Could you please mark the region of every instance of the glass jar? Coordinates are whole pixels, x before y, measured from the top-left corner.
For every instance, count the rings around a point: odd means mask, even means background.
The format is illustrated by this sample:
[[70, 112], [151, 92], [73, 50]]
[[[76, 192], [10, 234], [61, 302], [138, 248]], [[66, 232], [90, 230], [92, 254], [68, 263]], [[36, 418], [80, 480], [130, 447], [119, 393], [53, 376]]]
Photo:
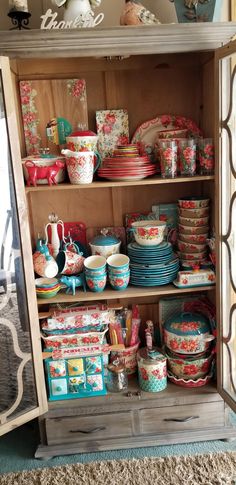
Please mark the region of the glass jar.
[[124, 365], [121, 363], [114, 363], [115, 361], [113, 363], [108, 365], [107, 368], [108, 372], [107, 377], [107, 382], [106, 384], [108, 391], [113, 392], [121, 392], [128, 389], [128, 378], [125, 369]]

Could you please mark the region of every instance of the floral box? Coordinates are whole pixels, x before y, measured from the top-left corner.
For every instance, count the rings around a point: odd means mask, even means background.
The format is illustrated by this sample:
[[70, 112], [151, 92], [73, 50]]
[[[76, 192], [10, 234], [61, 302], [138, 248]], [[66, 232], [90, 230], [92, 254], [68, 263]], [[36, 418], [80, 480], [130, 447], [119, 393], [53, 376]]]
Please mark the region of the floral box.
[[51, 358], [45, 359], [45, 371], [47, 376], [48, 386], [49, 401], [61, 400], [86, 397], [91, 397], [99, 395], [104, 395], [107, 393], [104, 381], [104, 364], [103, 355], [88, 355], [83, 357], [68, 359], [52, 360]]
[[83, 334], [65, 334], [46, 336], [42, 333], [41, 336], [44, 342], [45, 350], [50, 350], [64, 348], [75, 347], [83, 345], [102, 344], [104, 343], [104, 338], [108, 328], [107, 326], [103, 332], [91, 332]]
[[104, 324], [105, 325], [109, 323], [114, 313], [112, 310], [101, 310], [98, 308], [90, 309], [90, 307], [80, 309], [79, 308], [75, 311], [70, 311], [70, 310], [53, 314], [52, 317], [47, 319], [47, 330], [68, 330], [74, 328], [93, 326]]
[[177, 283], [180, 285], [185, 287], [190, 286], [206, 285], [215, 284], [215, 279], [216, 279], [214, 271], [210, 269], [201, 269], [203, 270], [198, 270], [180, 271], [178, 274]]

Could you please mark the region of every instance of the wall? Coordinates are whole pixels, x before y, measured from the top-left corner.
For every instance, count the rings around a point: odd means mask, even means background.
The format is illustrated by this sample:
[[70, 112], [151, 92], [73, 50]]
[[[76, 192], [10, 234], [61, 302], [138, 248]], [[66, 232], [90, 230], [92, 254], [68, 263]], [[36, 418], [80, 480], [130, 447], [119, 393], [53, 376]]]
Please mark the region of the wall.
[[[176, 18], [174, 4], [167, 0], [142, 0], [142, 3], [150, 10], [158, 16], [159, 20], [163, 23], [167, 23], [176, 22]], [[121, 12], [125, 4], [125, 0], [103, 0], [100, 8], [95, 10], [97, 13], [101, 11], [105, 13], [105, 17], [102, 26], [110, 26], [119, 25], [119, 20]], [[52, 7], [51, 0], [28, 0], [29, 11], [31, 12], [32, 16], [30, 20], [30, 28], [32, 29], [39, 28], [41, 22], [40, 17], [48, 8], [52, 8], [53, 12], [57, 10], [59, 14], [58, 18], [62, 18], [63, 14], [63, 7], [59, 9]], [[7, 0], [0, 0], [0, 30], [7, 30], [11, 28], [11, 20], [7, 17], [9, 1]], [[229, 6], [230, 0], [222, 0], [223, 5], [221, 19], [223, 22], [229, 18]]]

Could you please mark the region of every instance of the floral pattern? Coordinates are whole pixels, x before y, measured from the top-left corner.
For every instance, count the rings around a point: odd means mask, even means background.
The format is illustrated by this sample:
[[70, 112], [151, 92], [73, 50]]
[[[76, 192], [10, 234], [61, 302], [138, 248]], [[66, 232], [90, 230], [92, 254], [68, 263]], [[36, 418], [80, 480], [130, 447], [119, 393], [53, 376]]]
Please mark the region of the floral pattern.
[[151, 157], [152, 160], [156, 160], [155, 149], [155, 143], [158, 132], [164, 129], [172, 130], [175, 129], [181, 129], [186, 130], [186, 138], [192, 138], [197, 137], [201, 135], [201, 131], [193, 120], [187, 118], [182, 116], [178, 116], [166, 114], [167, 115], [162, 115], [147, 121], [143, 123], [138, 127], [133, 136], [131, 142], [134, 143], [138, 143], [142, 151], [148, 153]]
[[[23, 123], [27, 155], [39, 156], [42, 145], [42, 139], [39, 128], [40, 122], [40, 114], [36, 104], [37, 96], [40, 94], [34, 86], [34, 81], [20, 81], [19, 85], [20, 89], [20, 94]], [[73, 79], [64, 81], [67, 82], [67, 94], [76, 98], [86, 106], [87, 101], [86, 90], [86, 83], [84, 79]]]
[[177, 146], [176, 144], [173, 148], [169, 147], [165, 148], [159, 147], [160, 164], [161, 168], [161, 176], [164, 178], [173, 178], [177, 177]]
[[20, 81], [20, 94], [22, 110], [25, 139], [26, 147], [28, 155], [38, 155], [39, 153], [42, 142], [41, 138], [37, 131], [37, 128], [39, 124], [39, 118], [37, 110], [35, 104], [35, 99], [37, 95], [37, 91], [32, 87], [32, 83], [29, 81]]
[[183, 359], [177, 359], [169, 357], [167, 358], [168, 368], [173, 374], [179, 378], [190, 378], [190, 377], [195, 379], [200, 377], [204, 377], [205, 375], [209, 373], [211, 365], [212, 365], [213, 355], [209, 355], [201, 358], [195, 357], [197, 358], [191, 360]]
[[197, 336], [187, 336], [183, 337], [173, 336], [164, 331], [164, 337], [165, 345], [171, 350], [175, 352], [182, 353], [186, 353], [190, 354], [199, 353], [205, 351], [210, 346], [209, 342], [204, 342], [206, 341], [202, 340], [201, 335]]
[[74, 97], [79, 99], [81, 101], [85, 101], [87, 100], [86, 89], [86, 83], [84, 79], [72, 79], [67, 81], [67, 90], [68, 94]]
[[100, 110], [96, 112], [96, 122], [98, 138], [98, 150], [102, 158], [112, 155], [115, 147], [119, 145], [125, 145], [129, 143], [129, 131], [128, 114], [127, 110], [119, 109], [121, 110]]
[[189, 176], [188, 175], [192, 176], [195, 175], [196, 171], [196, 145], [192, 146], [186, 146], [182, 148], [179, 145], [179, 166], [180, 174], [184, 176], [185, 175]]
[[214, 170], [214, 149], [213, 144], [209, 143], [204, 144], [203, 140], [199, 145], [198, 157], [200, 168], [200, 173], [203, 174], [212, 174]]
[[83, 152], [75, 156], [67, 156], [66, 159], [67, 169], [70, 181], [73, 184], [82, 184], [91, 183], [93, 179], [94, 167], [94, 156], [89, 153]]

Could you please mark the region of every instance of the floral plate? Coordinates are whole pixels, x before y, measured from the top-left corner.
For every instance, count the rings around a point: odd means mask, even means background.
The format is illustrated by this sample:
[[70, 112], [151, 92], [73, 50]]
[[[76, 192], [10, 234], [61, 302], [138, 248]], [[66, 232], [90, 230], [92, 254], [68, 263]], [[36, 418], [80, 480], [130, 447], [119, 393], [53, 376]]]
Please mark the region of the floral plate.
[[188, 129], [188, 137], [198, 137], [201, 135], [201, 131], [198, 127], [193, 120], [182, 116], [166, 115], [161, 115], [157, 117], [147, 121], [141, 124], [136, 130], [132, 138], [131, 143], [137, 143], [140, 149], [140, 153], [145, 153], [150, 156], [152, 161], [155, 161], [154, 147], [158, 132], [166, 130], [183, 129]]

